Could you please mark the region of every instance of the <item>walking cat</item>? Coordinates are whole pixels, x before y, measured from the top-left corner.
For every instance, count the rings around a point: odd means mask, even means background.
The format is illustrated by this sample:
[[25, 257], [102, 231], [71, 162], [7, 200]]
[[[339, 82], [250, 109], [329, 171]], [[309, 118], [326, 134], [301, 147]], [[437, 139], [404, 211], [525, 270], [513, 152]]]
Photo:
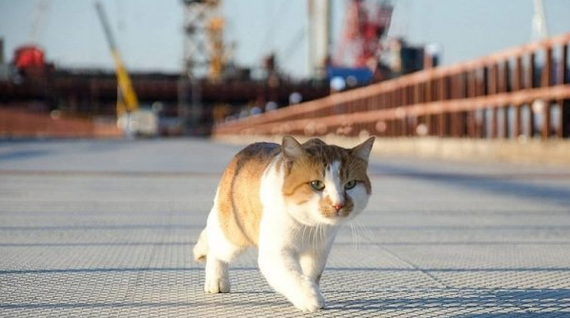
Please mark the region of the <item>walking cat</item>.
[[360, 213], [367, 205], [371, 192], [371, 184], [366, 172], [370, 152], [374, 142], [373, 136], [351, 150], [327, 144], [316, 138], [301, 144], [293, 137], [285, 136], [281, 145], [273, 143], [254, 143], [241, 150], [229, 164], [223, 173], [207, 223], [194, 248], [194, 256], [197, 261], [206, 261], [204, 290], [209, 293], [225, 293], [231, 291], [228, 275], [228, 264], [248, 247], [257, 247], [259, 268], [271, 287], [283, 295], [298, 309], [311, 312], [323, 307], [325, 300], [319, 288], [320, 279], [332, 244], [339, 226]]

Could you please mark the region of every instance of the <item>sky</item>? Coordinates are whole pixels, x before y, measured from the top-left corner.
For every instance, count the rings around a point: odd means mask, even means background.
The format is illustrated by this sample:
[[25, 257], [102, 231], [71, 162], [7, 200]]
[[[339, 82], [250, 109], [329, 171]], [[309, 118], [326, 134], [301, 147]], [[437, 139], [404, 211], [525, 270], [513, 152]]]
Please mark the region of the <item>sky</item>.
[[[437, 43], [443, 47], [442, 63], [446, 65], [468, 60], [529, 42], [531, 38], [533, 0], [393, 0], [394, 12], [388, 36], [405, 37], [410, 44], [419, 45]], [[4, 58], [11, 61], [15, 47], [34, 41], [46, 50], [46, 58], [58, 67], [97, 68], [113, 69], [113, 64], [102, 29], [91, 0], [0, 0], [0, 35], [4, 40]], [[226, 18], [225, 41], [235, 43], [235, 60], [239, 66], [260, 67], [263, 56], [276, 51], [281, 70], [299, 79], [309, 75], [307, 40], [307, 0], [222, 0], [221, 14]], [[108, 16], [123, 59], [129, 70], [138, 71], [181, 72], [183, 61], [183, 6], [181, 0], [101, 0]], [[548, 29], [551, 36], [570, 32], [570, 0], [544, 0]], [[347, 0], [333, 0], [333, 34], [336, 42], [341, 32]], [[42, 15], [37, 13], [38, 2], [48, 4]], [[33, 21], [37, 21], [38, 27], [34, 37], [32, 30]]]

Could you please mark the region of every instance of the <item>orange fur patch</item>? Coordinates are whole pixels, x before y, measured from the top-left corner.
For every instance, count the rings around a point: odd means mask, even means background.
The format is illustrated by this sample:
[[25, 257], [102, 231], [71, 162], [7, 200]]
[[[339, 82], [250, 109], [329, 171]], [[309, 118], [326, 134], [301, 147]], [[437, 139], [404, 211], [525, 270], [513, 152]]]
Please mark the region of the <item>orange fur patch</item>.
[[252, 245], [257, 245], [259, 233], [259, 226], [263, 212], [259, 194], [261, 179], [263, 173], [269, 164], [279, 152], [279, 145], [270, 143], [255, 143], [245, 148], [234, 157], [224, 172], [218, 190], [217, 202], [219, 222], [228, 240], [238, 246], [246, 247]]

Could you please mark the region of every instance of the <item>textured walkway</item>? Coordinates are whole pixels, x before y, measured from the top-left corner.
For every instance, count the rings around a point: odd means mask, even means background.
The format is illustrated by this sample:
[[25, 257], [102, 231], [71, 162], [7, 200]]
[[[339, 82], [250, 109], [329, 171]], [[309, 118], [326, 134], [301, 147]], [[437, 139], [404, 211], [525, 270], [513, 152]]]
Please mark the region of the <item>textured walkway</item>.
[[[0, 317], [160, 317], [297, 317], [303, 315], [270, 289], [258, 271], [254, 252], [244, 255], [231, 270], [232, 294], [208, 295], [202, 291], [203, 266], [192, 261], [191, 249], [205, 221], [221, 171], [238, 148], [199, 140], [142, 141], [90, 141], [0, 142]], [[570, 172], [561, 169], [505, 165], [474, 165], [376, 156], [371, 166], [374, 193], [368, 208], [353, 225], [343, 229], [338, 236], [322, 279], [322, 287], [328, 307], [310, 317], [570, 317]]]

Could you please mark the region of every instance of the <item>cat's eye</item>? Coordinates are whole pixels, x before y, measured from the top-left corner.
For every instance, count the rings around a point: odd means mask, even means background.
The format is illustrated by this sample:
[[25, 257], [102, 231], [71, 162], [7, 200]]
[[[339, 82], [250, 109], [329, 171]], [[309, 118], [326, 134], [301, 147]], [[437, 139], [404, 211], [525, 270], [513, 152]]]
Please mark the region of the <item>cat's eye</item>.
[[315, 181], [311, 181], [310, 184], [313, 189], [318, 191], [322, 191], [325, 187], [325, 185], [322, 181], [318, 180], [313, 180]]
[[350, 181], [345, 184], [345, 189], [348, 190], [352, 189], [356, 186], [357, 182], [354, 180]]

